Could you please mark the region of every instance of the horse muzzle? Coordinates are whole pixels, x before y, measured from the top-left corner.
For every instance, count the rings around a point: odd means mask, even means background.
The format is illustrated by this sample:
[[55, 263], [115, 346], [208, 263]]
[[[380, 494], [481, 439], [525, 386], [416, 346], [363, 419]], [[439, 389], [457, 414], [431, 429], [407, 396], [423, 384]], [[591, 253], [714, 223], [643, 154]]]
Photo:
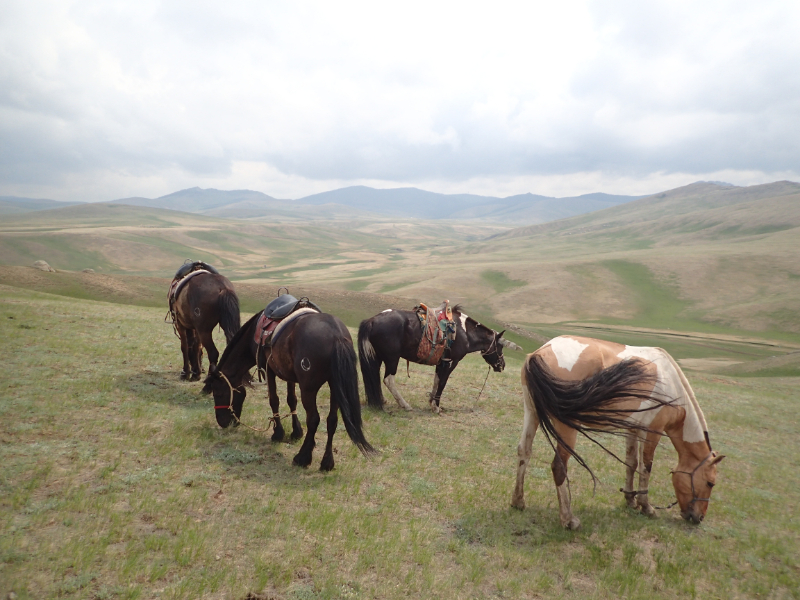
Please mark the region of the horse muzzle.
[[683, 519], [695, 525], [699, 525], [704, 519], [704, 515], [699, 514], [692, 510], [688, 510], [684, 511], [681, 511], [681, 515]]

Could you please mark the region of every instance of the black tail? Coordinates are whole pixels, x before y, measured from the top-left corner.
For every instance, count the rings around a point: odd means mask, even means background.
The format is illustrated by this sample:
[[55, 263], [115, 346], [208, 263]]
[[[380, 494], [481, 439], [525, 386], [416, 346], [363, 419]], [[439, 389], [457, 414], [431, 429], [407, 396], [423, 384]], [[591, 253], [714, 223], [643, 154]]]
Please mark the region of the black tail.
[[384, 409], [384, 401], [381, 384], [380, 373], [380, 362], [377, 358], [369, 338], [372, 326], [372, 320], [368, 319], [361, 322], [358, 333], [358, 344], [360, 368], [367, 398], [367, 402], [368, 406], [382, 410]]
[[561, 444], [594, 478], [594, 474], [580, 455], [565, 443], [554, 427], [553, 421], [558, 421], [582, 434], [619, 460], [617, 456], [593, 438], [590, 433], [626, 430], [631, 428], [649, 431], [646, 426], [626, 420], [630, 412], [611, 407], [617, 401], [628, 398], [655, 401], [654, 405], [640, 410], [650, 410], [670, 404], [672, 400], [659, 398], [652, 392], [656, 377], [648, 372], [644, 361], [637, 359], [624, 360], [586, 379], [578, 381], [567, 381], [554, 377], [540, 356], [532, 355], [524, 365], [527, 387], [542, 428], [550, 444], [555, 447], [554, 440]]
[[240, 328], [240, 311], [238, 298], [236, 294], [233, 290], [225, 289], [220, 293], [218, 300], [218, 307], [220, 318], [220, 325], [225, 333], [227, 343], [229, 344], [234, 335]]
[[331, 356], [331, 378], [329, 382], [332, 398], [336, 398], [345, 428], [350, 438], [363, 454], [367, 455], [376, 452], [366, 440], [362, 430], [362, 423], [356, 364], [356, 354], [351, 342], [343, 339], [337, 339], [334, 343], [334, 351]]

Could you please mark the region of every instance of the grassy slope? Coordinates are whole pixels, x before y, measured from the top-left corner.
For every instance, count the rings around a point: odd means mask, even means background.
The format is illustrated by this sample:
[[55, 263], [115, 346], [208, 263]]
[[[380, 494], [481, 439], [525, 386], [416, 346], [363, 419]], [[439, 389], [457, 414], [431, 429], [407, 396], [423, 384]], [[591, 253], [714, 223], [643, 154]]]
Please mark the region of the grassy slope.
[[[527, 511], [509, 509], [521, 415], [518, 379], [521, 356], [509, 354], [506, 373], [491, 376], [480, 400], [475, 399], [487, 370], [478, 356], [463, 361], [442, 399], [446, 414], [438, 418], [424, 409], [432, 371], [415, 365], [399, 383], [416, 412], [365, 413], [365, 435], [382, 453], [373, 461], [362, 458], [339, 427], [335, 472], [318, 473], [319, 450], [308, 472], [290, 465], [299, 444], [271, 443], [267, 436], [243, 429], [219, 430], [199, 386], [178, 381], [179, 347], [159, 308], [79, 300], [0, 285], [0, 334], [6, 342], [0, 407], [7, 416], [0, 426], [0, 449], [4, 466], [0, 481], [0, 595], [13, 590], [19, 598], [243, 598], [249, 591], [284, 599], [437, 597], [442, 598], [667, 598], [792, 597], [800, 585], [797, 558], [800, 534], [793, 510], [800, 502], [800, 486], [793, 475], [800, 434], [795, 413], [798, 379], [739, 379], [699, 374], [689, 375], [708, 419], [715, 447], [726, 454], [708, 517], [700, 528], [688, 526], [672, 510], [651, 521], [626, 510], [617, 489], [623, 480], [620, 465], [584, 443], [581, 447], [603, 482], [593, 497], [589, 477], [573, 468], [570, 479], [575, 511], [583, 520], [583, 529], [575, 534], [560, 528], [545, 441], [538, 439], [527, 483]], [[650, 493], [659, 505], [672, 497], [669, 472], [676, 458], [667, 444], [657, 453]], [[248, 423], [263, 425], [268, 409], [263, 388], [249, 393], [244, 415]]]

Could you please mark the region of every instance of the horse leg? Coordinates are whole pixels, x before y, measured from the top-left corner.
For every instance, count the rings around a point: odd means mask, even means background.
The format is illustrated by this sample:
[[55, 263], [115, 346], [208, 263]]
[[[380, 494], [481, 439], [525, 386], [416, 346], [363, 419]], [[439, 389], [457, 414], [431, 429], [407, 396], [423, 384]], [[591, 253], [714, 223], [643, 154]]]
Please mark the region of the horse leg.
[[[660, 433], [648, 432], [645, 438], [640, 442], [641, 464], [642, 468], [639, 472], [639, 490], [647, 492], [650, 479], [654, 454], [661, 437]], [[653, 506], [649, 502], [649, 497], [647, 493], [637, 495], [637, 502], [643, 514], [650, 517], [656, 517], [656, 512]]]
[[519, 461], [518, 465], [516, 483], [511, 502], [512, 507], [516, 508], [521, 510], [525, 508], [524, 495], [524, 480], [526, 472], [532, 453], [532, 444], [539, 425], [539, 420], [528, 391], [525, 387], [523, 390], [524, 402], [524, 416], [523, 427], [520, 441], [517, 448]]
[[438, 414], [441, 414], [440, 401], [441, 396], [449, 378], [450, 374], [455, 367], [457, 363], [441, 361], [437, 366], [435, 370], [433, 388], [429, 400], [432, 411]]
[[187, 330], [179, 325], [175, 325], [179, 335], [183, 360], [183, 368], [180, 375], [180, 379], [185, 380], [190, 377], [189, 350], [189, 343]]
[[[219, 353], [213, 341], [212, 331], [205, 331], [199, 334], [200, 341], [203, 347], [207, 348], [209, 363], [211, 365], [216, 365], [218, 363]], [[200, 356], [200, 363], [202, 363], [202, 353]]]
[[331, 471], [334, 467], [334, 462], [332, 442], [338, 423], [338, 402], [331, 396], [330, 411], [326, 422], [327, 426], [328, 436], [325, 452], [321, 463], [320, 470], [325, 471]]
[[385, 375], [383, 381], [401, 408], [409, 411], [413, 410], [412, 408], [404, 399], [397, 388], [395, 380], [395, 376], [399, 362], [399, 357], [385, 362]]
[[[561, 523], [563, 527], [573, 530], [580, 528], [580, 520], [572, 514], [569, 484], [567, 477], [567, 463], [571, 455], [568, 449], [559, 441], [557, 448], [551, 467], [559, 501], [559, 510]], [[557, 424], [556, 429], [563, 440], [570, 448], [574, 448], [577, 438], [577, 432], [570, 428]]]
[[311, 463], [313, 450], [315, 446], [315, 435], [320, 422], [320, 418], [316, 402], [317, 390], [311, 390], [301, 387], [301, 400], [307, 416], [306, 420], [307, 430], [306, 436], [300, 450], [293, 460], [294, 464], [302, 467], [306, 467]]
[[275, 372], [267, 365], [267, 374], [268, 392], [270, 405], [273, 414], [274, 432], [271, 438], [274, 441], [279, 441], [283, 440], [285, 432], [281, 423], [279, 414], [280, 406], [280, 400], [277, 393], [276, 376]]
[[625, 497], [626, 504], [629, 508], [638, 509], [636, 491], [633, 486], [634, 476], [638, 467], [639, 437], [637, 431], [630, 431], [625, 435], [626, 447], [626, 477], [624, 486], [622, 491]]
[[191, 369], [190, 381], [197, 381], [201, 378], [200, 365], [200, 358], [201, 346], [196, 331], [189, 329], [187, 332], [188, 345], [189, 345], [188, 351]]
[[303, 430], [296, 412], [297, 404], [298, 403], [295, 391], [295, 383], [291, 382], [287, 382], [287, 403], [291, 411], [292, 423], [292, 428], [291, 439], [299, 439], [303, 437]]

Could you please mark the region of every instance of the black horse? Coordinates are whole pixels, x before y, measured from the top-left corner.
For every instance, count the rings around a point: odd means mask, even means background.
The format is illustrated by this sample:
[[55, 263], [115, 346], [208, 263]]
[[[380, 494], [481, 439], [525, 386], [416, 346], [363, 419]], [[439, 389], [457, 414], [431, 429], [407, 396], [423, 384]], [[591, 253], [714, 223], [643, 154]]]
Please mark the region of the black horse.
[[[395, 384], [395, 377], [400, 359], [421, 363], [416, 354], [423, 334], [422, 324], [414, 311], [390, 309], [360, 323], [358, 335], [358, 345], [361, 371], [369, 406], [382, 409], [385, 402], [381, 389], [380, 372], [381, 363], [385, 364], [384, 382], [400, 406], [407, 410], [412, 410], [411, 406], [404, 400]], [[504, 331], [497, 332], [462, 313], [461, 306], [453, 307], [453, 318], [456, 323], [456, 337], [447, 355], [436, 365], [433, 387], [429, 400], [433, 412], [440, 412], [440, 398], [450, 375], [466, 354], [479, 351], [487, 363], [497, 372], [501, 372], [506, 364], [502, 353], [503, 347], [520, 350], [519, 346], [503, 338]]]
[[[185, 265], [177, 272], [170, 289], [169, 298], [170, 313], [175, 330], [181, 342], [183, 361], [182, 379], [199, 380], [201, 371], [202, 347], [206, 347], [210, 365], [215, 365], [219, 358], [219, 353], [213, 341], [212, 332], [217, 323], [223, 328], [228, 344], [240, 327], [240, 315], [238, 298], [230, 281], [210, 266], [199, 262]], [[194, 271], [188, 271], [187, 267], [192, 267]]]
[[257, 324], [262, 313], [258, 312], [245, 324], [227, 346], [216, 368], [210, 367], [203, 391], [213, 394], [216, 419], [221, 428], [228, 427], [232, 422], [238, 424], [246, 394], [246, 388], [251, 380], [250, 369], [258, 363], [258, 370], [266, 370], [270, 400], [275, 428], [272, 440], [283, 440], [284, 432], [278, 413], [280, 404], [276, 386], [276, 375], [288, 383], [287, 402], [292, 413], [292, 439], [302, 438], [303, 431], [296, 413], [297, 399], [294, 386], [299, 383], [302, 403], [306, 413], [307, 434], [300, 450], [292, 462], [305, 468], [311, 463], [316, 433], [320, 420], [316, 399], [319, 390], [326, 381], [330, 389], [330, 411], [327, 418], [328, 439], [320, 469], [326, 472], [334, 468], [332, 441], [337, 427], [337, 409], [341, 412], [346, 431], [353, 442], [365, 456], [375, 451], [363, 435], [355, 353], [351, 335], [342, 321], [329, 314], [314, 312], [306, 313], [283, 325], [279, 336], [271, 345], [259, 346]]

